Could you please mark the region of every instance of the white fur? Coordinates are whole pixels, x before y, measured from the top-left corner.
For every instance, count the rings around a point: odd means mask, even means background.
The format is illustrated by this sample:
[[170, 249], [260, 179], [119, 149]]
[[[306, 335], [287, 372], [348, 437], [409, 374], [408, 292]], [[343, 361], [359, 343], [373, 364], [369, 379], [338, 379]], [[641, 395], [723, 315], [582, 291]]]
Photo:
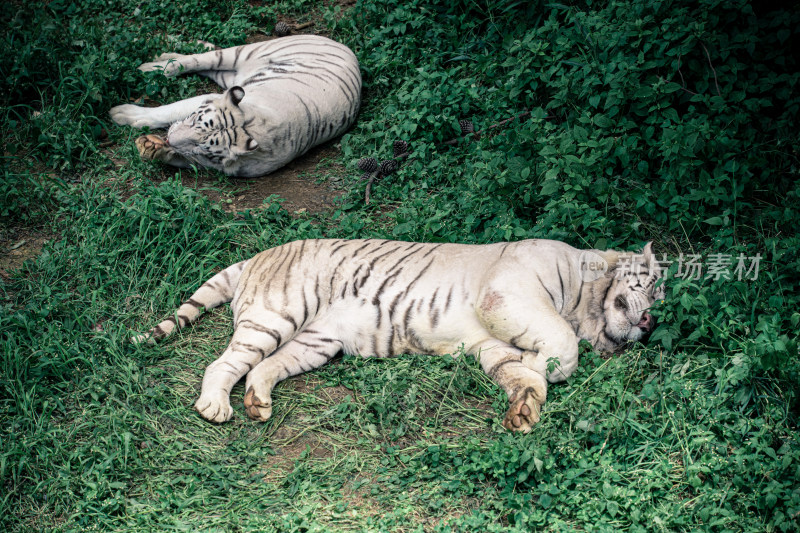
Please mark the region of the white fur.
[[[338, 352], [384, 357], [400, 353], [454, 354], [461, 349], [478, 357], [484, 370], [505, 390], [511, 404], [503, 423], [509, 429], [527, 431], [538, 421], [549, 383], [567, 380], [578, 366], [578, 339], [585, 338], [599, 350], [615, 350], [642, 336], [641, 324], [653, 300], [653, 282], [660, 274], [648, 245], [640, 274], [619, 276], [620, 252], [591, 251], [609, 268], [604, 274], [587, 276], [580, 266], [585, 252], [556, 241], [534, 240], [477, 246], [353, 240], [314, 240], [294, 242], [269, 250], [227, 269], [202, 286], [176, 313], [181, 326], [195, 316], [197, 305], [216, 305], [222, 299], [209, 292], [212, 283], [232, 300], [235, 328], [231, 343], [219, 359], [208, 366], [196, 408], [204, 418], [220, 423], [233, 416], [228, 397], [232, 386], [247, 374], [245, 404], [249, 417], [264, 421], [272, 415], [271, 390], [278, 381], [323, 365]], [[170, 333], [176, 320], [167, 320], [151, 331], [154, 338]], [[617, 297], [628, 298], [625, 310], [614, 304]]]
[[321, 36], [299, 35], [280, 39], [192, 55], [164, 54], [157, 61], [143, 64], [138, 68], [143, 71], [162, 71], [167, 77], [193, 72], [209, 77], [226, 90], [223, 94], [208, 94], [157, 107], [143, 107], [127, 104], [110, 109], [111, 119], [118, 124], [142, 128], [169, 128], [166, 140], [140, 138], [136, 143], [142, 157], [181, 167], [199, 165], [217, 169], [229, 175], [252, 177], [272, 172], [313, 147], [341, 135], [355, 120], [360, 103], [361, 79], [357, 58], [346, 46]]

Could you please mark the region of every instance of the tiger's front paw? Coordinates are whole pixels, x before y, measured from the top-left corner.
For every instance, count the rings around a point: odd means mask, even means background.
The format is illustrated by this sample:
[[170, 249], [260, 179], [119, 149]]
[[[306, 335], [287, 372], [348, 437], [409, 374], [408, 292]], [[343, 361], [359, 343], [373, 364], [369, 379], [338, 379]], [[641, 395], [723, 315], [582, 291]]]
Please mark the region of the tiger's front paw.
[[509, 398], [510, 406], [504, 418], [503, 425], [506, 429], [513, 431], [521, 431], [525, 433], [531, 431], [533, 425], [539, 422], [542, 405], [546, 402], [547, 388], [547, 381], [539, 373], [531, 372], [525, 381], [519, 384], [513, 392], [509, 391]]
[[131, 104], [125, 104], [113, 107], [108, 111], [113, 122], [119, 125], [125, 125], [140, 129], [146, 127], [154, 127], [153, 121], [149, 118], [153, 108], [149, 108]]
[[133, 336], [129, 339], [131, 343], [135, 345], [140, 344], [146, 343], [152, 345], [156, 343], [154, 335], [150, 331], [145, 333], [139, 334]]
[[234, 414], [228, 396], [223, 393], [216, 394], [202, 393], [200, 397], [195, 404], [194, 409], [205, 419], [211, 422], [220, 423], [230, 420]]
[[526, 433], [530, 432], [533, 425], [540, 421], [541, 407], [543, 403], [538, 400], [535, 392], [531, 389], [525, 389], [518, 394], [508, 410], [504, 418], [503, 425], [506, 429], [513, 431], [520, 431]]
[[271, 416], [272, 411], [270, 398], [263, 400], [256, 395], [253, 387], [249, 387], [244, 397], [244, 406], [245, 404], [247, 414], [251, 419], [259, 421], [267, 421]]
[[139, 137], [135, 140], [135, 144], [139, 152], [142, 159], [147, 160], [158, 160], [163, 159], [163, 154], [170, 149], [166, 141], [157, 136], [152, 134], [148, 134]]
[[137, 68], [143, 72], [162, 72], [164, 76], [169, 77], [175, 76], [181, 73], [185, 69], [178, 60], [182, 57], [180, 54], [162, 54], [157, 61], [144, 63], [140, 64]]

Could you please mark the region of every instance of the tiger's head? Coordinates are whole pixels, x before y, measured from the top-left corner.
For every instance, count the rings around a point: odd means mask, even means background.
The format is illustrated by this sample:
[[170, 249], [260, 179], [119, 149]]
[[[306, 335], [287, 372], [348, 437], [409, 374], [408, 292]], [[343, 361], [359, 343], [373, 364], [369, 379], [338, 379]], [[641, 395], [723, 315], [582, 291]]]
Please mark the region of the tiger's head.
[[648, 243], [641, 254], [620, 254], [617, 263], [607, 274], [613, 278], [603, 301], [603, 310], [605, 317], [605, 336], [615, 345], [612, 349], [617, 349], [627, 343], [641, 340], [654, 329], [655, 320], [648, 311], [654, 302], [665, 297], [664, 286], [654, 287], [663, 274], [652, 250], [652, 243]]
[[246, 94], [241, 87], [231, 87], [219, 99], [206, 102], [185, 119], [171, 125], [167, 134], [167, 144], [184, 157], [205, 166], [227, 167], [233, 164], [240, 156], [255, 151], [259, 145], [246, 130], [247, 123], [243, 110], [238, 106]]

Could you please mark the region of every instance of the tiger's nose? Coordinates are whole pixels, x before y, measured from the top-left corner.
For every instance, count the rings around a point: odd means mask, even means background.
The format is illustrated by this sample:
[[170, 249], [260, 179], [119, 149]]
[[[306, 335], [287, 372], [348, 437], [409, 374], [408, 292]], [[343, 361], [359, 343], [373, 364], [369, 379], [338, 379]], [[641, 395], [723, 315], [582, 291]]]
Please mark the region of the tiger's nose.
[[654, 324], [655, 320], [649, 312], [644, 311], [638, 324], [636, 325], [644, 331], [647, 332], [651, 330]]

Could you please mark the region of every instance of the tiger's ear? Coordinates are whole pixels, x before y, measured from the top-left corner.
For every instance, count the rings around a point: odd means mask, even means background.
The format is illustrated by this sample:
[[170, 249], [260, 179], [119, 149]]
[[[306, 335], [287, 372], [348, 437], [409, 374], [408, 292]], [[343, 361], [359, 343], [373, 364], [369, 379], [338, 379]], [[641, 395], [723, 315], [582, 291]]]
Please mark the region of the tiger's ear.
[[642, 253], [644, 261], [647, 266], [649, 274], [645, 284], [646, 290], [653, 290], [652, 296], [657, 300], [665, 298], [665, 289], [663, 283], [656, 289], [655, 285], [657, 282], [664, 274], [663, 268], [658, 261], [654, 252], [653, 253], [652, 240], [644, 246]]
[[225, 94], [225, 98], [228, 103], [234, 106], [238, 107], [245, 95], [245, 91], [239, 86], [235, 86], [227, 90]]
[[649, 241], [644, 247], [642, 253], [645, 265], [646, 264], [650, 272], [653, 272], [656, 265], [656, 258], [654, 253], [652, 249], [652, 241]]

